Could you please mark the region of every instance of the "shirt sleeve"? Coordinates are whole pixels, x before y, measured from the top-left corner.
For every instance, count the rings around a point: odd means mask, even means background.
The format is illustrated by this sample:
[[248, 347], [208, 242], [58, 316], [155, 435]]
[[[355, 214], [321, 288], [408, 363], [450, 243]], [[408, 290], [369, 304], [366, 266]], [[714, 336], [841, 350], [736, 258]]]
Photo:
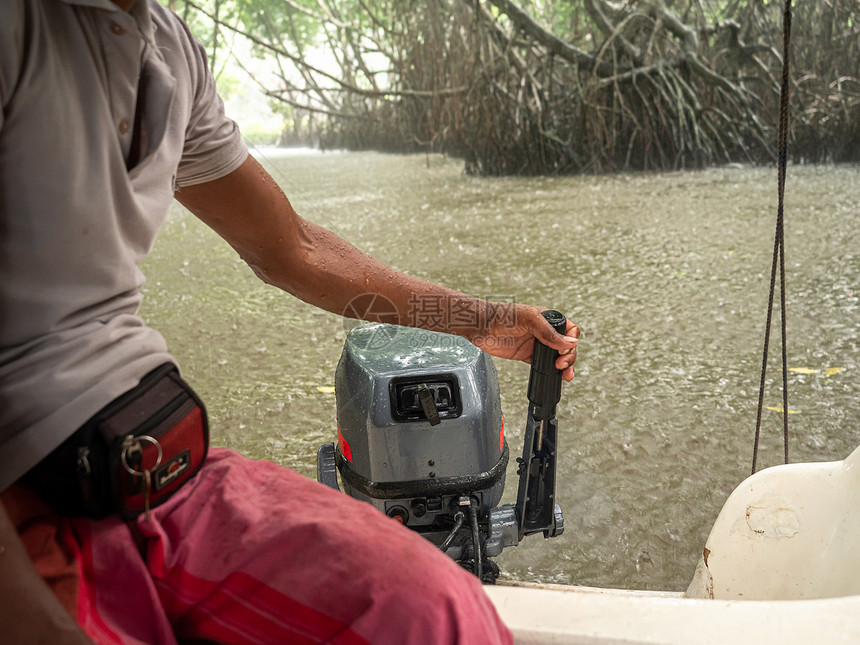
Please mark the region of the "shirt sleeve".
[[177, 187], [199, 184], [225, 176], [240, 166], [247, 159], [248, 152], [236, 123], [225, 115], [223, 103], [217, 93], [215, 81], [207, 65], [205, 50], [191, 35], [183, 22], [182, 27], [188, 40], [187, 46], [189, 71], [194, 85], [191, 112], [186, 131], [183, 152], [178, 169], [176, 183]]

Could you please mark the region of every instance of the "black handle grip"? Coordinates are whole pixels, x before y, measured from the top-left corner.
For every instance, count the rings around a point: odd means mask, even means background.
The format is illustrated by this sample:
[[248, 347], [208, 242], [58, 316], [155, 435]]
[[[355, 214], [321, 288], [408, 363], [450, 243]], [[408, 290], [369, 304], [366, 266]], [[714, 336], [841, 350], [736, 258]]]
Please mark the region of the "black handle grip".
[[[555, 409], [560, 399], [562, 382], [561, 371], [554, 366], [558, 356], [558, 352], [535, 339], [528, 389], [528, 398], [533, 407], [534, 417], [545, 420], [555, 416]], [[566, 317], [561, 313], [555, 310], [546, 310], [540, 313], [553, 327], [558, 333], [565, 334], [567, 325]]]

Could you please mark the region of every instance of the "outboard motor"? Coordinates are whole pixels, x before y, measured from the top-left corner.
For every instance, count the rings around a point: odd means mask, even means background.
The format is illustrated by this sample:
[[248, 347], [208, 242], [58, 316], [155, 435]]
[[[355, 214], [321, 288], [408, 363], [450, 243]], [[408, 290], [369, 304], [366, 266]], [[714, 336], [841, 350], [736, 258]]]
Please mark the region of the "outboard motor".
[[[530, 404], [523, 454], [518, 472], [520, 479], [517, 505], [498, 506], [503, 494], [509, 451], [505, 437], [497, 374], [491, 357], [460, 337], [417, 329], [373, 323], [358, 326], [349, 333], [334, 377], [337, 406], [337, 442], [320, 446], [317, 459], [317, 480], [337, 489], [339, 472], [344, 492], [373, 506], [428, 539], [485, 582], [493, 583], [499, 567], [487, 559], [518, 543], [525, 535], [542, 531], [547, 538], [563, 532], [562, 510], [554, 503], [557, 424], [554, 411], [560, 395], [561, 375], [553, 366], [558, 353], [536, 341], [529, 387]], [[562, 334], [566, 326], [565, 317], [556, 311], [543, 314]]]

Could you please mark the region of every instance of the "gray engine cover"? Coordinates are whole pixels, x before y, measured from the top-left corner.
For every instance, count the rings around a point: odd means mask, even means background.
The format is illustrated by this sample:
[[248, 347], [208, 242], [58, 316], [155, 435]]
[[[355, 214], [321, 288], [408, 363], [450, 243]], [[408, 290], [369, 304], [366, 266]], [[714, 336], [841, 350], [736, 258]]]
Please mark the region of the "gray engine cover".
[[[336, 372], [335, 381], [338, 428], [337, 464], [347, 493], [385, 509], [383, 501], [420, 495], [444, 495], [447, 491], [484, 490], [481, 505], [485, 511], [499, 503], [503, 489], [507, 450], [504, 440], [498, 378], [491, 357], [460, 337], [411, 328], [379, 324], [363, 324], [349, 332]], [[413, 404], [414, 390], [425, 386], [433, 393], [441, 417], [435, 426]]]

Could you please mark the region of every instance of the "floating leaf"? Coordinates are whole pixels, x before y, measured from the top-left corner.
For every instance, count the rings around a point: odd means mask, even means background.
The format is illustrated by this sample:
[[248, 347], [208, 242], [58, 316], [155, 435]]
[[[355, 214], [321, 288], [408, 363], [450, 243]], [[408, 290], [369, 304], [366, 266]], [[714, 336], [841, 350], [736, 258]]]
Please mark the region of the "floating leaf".
[[818, 374], [820, 370], [804, 367], [796, 367], [788, 369], [791, 372], [802, 374]]
[[846, 368], [838, 367], [832, 367], [825, 370], [825, 375], [827, 376], [831, 376], [844, 370]]
[[[765, 406], [766, 409], [777, 412], [782, 412], [785, 410], [781, 407]], [[788, 414], [795, 414], [799, 412], [797, 411], [793, 411], [795, 410], [788, 409]]]
[[331, 386], [317, 386], [316, 389], [318, 392], [330, 394], [335, 392], [335, 388]]

